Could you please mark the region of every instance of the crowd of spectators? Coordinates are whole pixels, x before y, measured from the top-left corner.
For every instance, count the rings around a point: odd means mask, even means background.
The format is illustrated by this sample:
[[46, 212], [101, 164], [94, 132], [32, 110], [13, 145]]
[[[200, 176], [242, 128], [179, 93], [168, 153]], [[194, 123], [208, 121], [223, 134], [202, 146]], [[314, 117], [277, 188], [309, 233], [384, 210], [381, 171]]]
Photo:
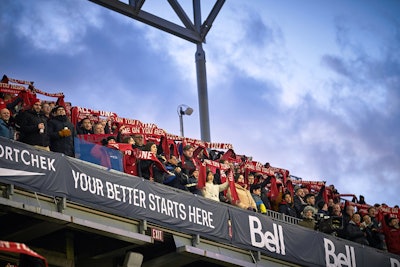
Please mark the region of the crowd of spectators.
[[[0, 136], [23, 142], [44, 150], [49, 151], [59, 152], [69, 156], [74, 156], [74, 138], [76, 135], [75, 127], [70, 121], [66, 113], [65, 107], [60, 105], [56, 105], [52, 103], [43, 102], [36, 98], [32, 98], [30, 102], [31, 105], [22, 109], [23, 101], [18, 97], [10, 97], [9, 94], [3, 94], [0, 101]], [[11, 105], [6, 104], [5, 99], [12, 99], [16, 98], [18, 99]]]
[[[370, 206], [366, 212], [349, 204], [343, 205], [333, 192], [337, 192], [334, 186], [326, 187], [322, 186], [317, 190], [312, 190], [306, 186], [296, 185], [291, 191], [289, 186], [281, 183], [277, 196], [272, 197], [271, 190], [271, 180], [275, 178], [270, 175], [255, 172], [245, 173], [228, 160], [220, 158], [223, 153], [216, 153], [212, 159], [228, 168], [219, 168], [215, 171], [203, 168], [198, 164], [211, 157], [205, 153], [196, 153], [195, 146], [179, 144], [181, 153], [166, 157], [161, 144], [146, 140], [144, 134], [123, 135], [124, 127], [114, 127], [106, 120], [94, 122], [89, 118], [83, 118], [77, 125], [73, 125], [68, 117], [64, 106], [42, 101], [36, 98], [32, 100], [30, 107], [21, 108], [23, 101], [14, 95], [2, 94], [0, 100], [0, 136], [23, 142], [44, 150], [58, 152], [74, 157], [74, 138], [83, 135], [101, 135], [112, 134], [103, 139], [100, 145], [94, 146], [90, 152], [92, 156], [98, 158], [101, 165], [111, 167], [113, 158], [112, 153], [106, 151], [105, 148], [114, 148], [115, 153], [119, 153], [114, 146], [117, 142], [129, 144], [132, 150], [146, 152], [152, 156], [146, 159], [138, 157], [136, 161], [137, 175], [148, 180], [160, 183], [214, 200], [232, 204], [240, 208], [265, 214], [269, 209], [298, 219], [301, 226], [343, 238], [378, 249], [400, 254], [400, 234], [399, 219], [394, 216], [383, 215], [379, 211], [382, 205], [377, 204]], [[366, 205], [365, 198], [361, 195], [357, 203], [361, 205]], [[328, 198], [324, 195], [328, 190], [331, 194]], [[229, 177], [234, 181], [230, 187]], [[265, 167], [269, 167], [268, 162]]]

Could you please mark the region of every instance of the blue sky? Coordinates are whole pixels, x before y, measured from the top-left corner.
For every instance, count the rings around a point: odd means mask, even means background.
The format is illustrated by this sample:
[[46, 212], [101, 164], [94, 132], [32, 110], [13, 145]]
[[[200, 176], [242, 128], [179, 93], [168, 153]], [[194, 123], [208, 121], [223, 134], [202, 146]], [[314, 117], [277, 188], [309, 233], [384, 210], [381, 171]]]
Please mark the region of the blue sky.
[[[237, 154], [243, 154], [261, 162], [288, 169], [292, 174], [307, 180], [323, 180], [335, 185], [341, 193], [363, 194], [369, 204], [385, 202], [390, 205], [400, 204], [400, 140], [400, 2], [396, 0], [287, 1], [255, 0], [251, 1], [226, 1], [211, 29], [203, 46], [206, 54], [211, 136], [213, 142], [232, 143]], [[186, 104], [194, 108], [194, 114], [184, 117], [185, 135], [200, 140], [200, 132], [195, 65], [195, 45], [85, 0], [54, 1], [46, 0], [27, 1], [19, 0], [3, 0], [0, 15], [0, 70], [9, 77], [34, 81], [37, 88], [50, 92], [64, 92], [68, 101], [77, 106], [116, 112], [119, 116], [154, 123], [172, 134], [179, 134], [178, 104]], [[142, 10], [179, 22], [167, 2], [147, 0]], [[214, 1], [202, 1], [202, 16], [205, 20]], [[192, 1], [181, 1], [190, 18]]]

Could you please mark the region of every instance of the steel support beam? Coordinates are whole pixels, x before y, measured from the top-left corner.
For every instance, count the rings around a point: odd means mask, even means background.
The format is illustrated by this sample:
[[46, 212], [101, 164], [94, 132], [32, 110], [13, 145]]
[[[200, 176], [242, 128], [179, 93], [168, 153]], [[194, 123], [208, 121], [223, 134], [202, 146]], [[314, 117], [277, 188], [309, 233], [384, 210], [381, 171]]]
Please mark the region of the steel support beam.
[[191, 30], [159, 17], [142, 10], [136, 10], [136, 8], [130, 5], [117, 0], [88, 0], [90, 1], [112, 10], [129, 17], [169, 33], [184, 39], [191, 42], [196, 43], [201, 42], [201, 38], [199, 33], [195, 31]]
[[195, 31], [195, 27], [194, 25], [189, 18], [186, 13], [178, 2], [177, 0], [168, 0], [169, 3], [184, 25], [185, 25], [185, 27], [194, 31]]
[[218, 0], [215, 4], [210, 12], [210, 13], [205, 21], [201, 27], [201, 29], [200, 34], [203, 42], [205, 42], [205, 38], [208, 32], [211, 28], [212, 24], [222, 7], [225, 2], [225, 0]]
[[177, 0], [168, 0], [168, 2], [184, 26], [184, 27], [144, 11], [142, 9], [145, 0], [129, 0], [129, 5], [118, 0], [88, 0], [124, 15], [159, 29], [196, 44], [196, 49], [195, 58], [197, 81], [198, 93], [199, 115], [200, 122], [201, 140], [211, 142], [209, 114], [207, 81], [205, 53], [201, 44], [205, 41], [207, 34], [211, 28], [212, 24], [223, 6], [226, 0], [217, 0], [204, 23], [202, 25], [201, 16], [201, 7], [200, 0], [193, 0], [193, 12], [194, 18], [193, 23], [189, 18]]

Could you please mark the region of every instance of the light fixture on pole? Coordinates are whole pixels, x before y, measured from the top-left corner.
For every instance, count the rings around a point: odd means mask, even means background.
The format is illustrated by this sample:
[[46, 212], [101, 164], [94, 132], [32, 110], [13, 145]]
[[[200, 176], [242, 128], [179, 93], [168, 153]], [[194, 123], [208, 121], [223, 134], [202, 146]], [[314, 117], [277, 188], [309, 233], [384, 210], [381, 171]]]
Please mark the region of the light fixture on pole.
[[184, 137], [183, 120], [183, 115], [187, 115], [189, 116], [193, 113], [193, 109], [190, 107], [184, 104], [182, 104], [178, 106], [177, 110], [178, 116], [179, 114], [180, 128], [180, 134], [183, 138]]

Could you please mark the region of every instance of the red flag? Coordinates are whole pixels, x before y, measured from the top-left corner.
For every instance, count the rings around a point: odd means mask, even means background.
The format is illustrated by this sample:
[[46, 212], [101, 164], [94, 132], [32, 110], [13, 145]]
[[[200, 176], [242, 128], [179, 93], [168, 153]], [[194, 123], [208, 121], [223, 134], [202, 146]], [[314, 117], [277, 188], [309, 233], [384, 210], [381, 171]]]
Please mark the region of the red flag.
[[205, 185], [206, 181], [206, 177], [207, 173], [206, 168], [206, 164], [202, 163], [200, 164], [199, 165], [199, 173], [197, 187], [198, 189], [202, 189]]

